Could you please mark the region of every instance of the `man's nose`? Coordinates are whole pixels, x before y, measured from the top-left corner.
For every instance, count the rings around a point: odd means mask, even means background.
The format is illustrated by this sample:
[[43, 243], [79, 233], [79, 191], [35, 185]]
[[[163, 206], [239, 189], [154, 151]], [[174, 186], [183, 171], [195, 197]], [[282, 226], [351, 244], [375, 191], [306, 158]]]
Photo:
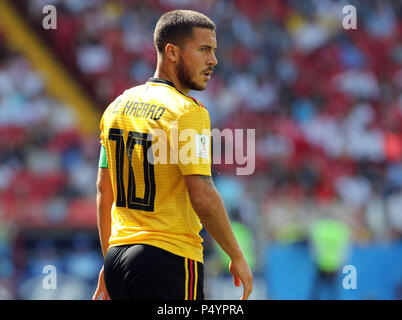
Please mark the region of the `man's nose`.
[[218, 63], [218, 61], [214, 52], [212, 52], [208, 61], [208, 65], [216, 66]]

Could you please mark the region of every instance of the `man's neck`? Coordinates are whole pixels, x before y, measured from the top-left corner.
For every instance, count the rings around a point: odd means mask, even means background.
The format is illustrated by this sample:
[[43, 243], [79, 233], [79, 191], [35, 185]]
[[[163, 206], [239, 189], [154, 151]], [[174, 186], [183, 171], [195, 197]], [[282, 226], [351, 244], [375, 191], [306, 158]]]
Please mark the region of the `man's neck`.
[[185, 94], [186, 94], [190, 91], [188, 88], [184, 88], [181, 84], [176, 75], [174, 72], [170, 72], [158, 66], [154, 74], [154, 78], [158, 78], [162, 79], [167, 80], [173, 83], [176, 89]]

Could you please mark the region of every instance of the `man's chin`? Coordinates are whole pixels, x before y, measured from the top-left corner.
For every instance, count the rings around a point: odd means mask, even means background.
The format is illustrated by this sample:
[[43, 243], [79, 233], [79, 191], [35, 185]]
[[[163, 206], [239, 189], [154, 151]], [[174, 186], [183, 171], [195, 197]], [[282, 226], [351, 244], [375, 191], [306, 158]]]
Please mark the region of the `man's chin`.
[[207, 85], [207, 80], [193, 81], [195, 80], [186, 80], [188, 81], [183, 81], [185, 87], [189, 88], [189, 90], [193, 90], [200, 91], [205, 90]]
[[193, 83], [193, 85], [191, 89], [192, 90], [201, 91], [206, 89], [207, 85], [207, 83], [205, 82], [203, 83]]

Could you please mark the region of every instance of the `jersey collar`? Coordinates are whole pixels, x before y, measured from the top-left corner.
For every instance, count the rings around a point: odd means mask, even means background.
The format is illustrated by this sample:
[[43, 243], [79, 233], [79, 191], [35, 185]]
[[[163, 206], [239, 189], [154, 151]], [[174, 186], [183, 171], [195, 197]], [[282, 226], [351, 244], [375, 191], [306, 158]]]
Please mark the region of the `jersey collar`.
[[189, 97], [189, 96], [185, 94], [176, 88], [173, 82], [164, 79], [158, 78], [154, 78], [152, 77], [146, 82], [159, 83], [171, 86], [174, 89], [181, 94], [187, 97]]
[[199, 101], [194, 98], [190, 96], [185, 94], [176, 88], [173, 82], [163, 79], [159, 78], [155, 78], [151, 77], [147, 82], [158, 83], [168, 85], [175, 89], [178, 92], [186, 97], [191, 99], [198, 105], [205, 109], [206, 109]]
[[168, 85], [176, 89], [177, 90], [173, 82], [163, 79], [159, 78], [155, 78], [151, 77], [147, 82], [160, 83]]

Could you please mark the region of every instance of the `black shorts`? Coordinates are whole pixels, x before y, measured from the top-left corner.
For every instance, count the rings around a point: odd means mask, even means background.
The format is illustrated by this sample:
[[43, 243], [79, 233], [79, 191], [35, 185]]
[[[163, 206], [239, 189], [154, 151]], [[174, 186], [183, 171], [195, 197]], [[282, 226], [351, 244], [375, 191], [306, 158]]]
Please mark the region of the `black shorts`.
[[154, 246], [142, 244], [127, 245], [117, 246], [109, 248], [105, 257], [104, 268], [104, 275], [106, 287], [109, 295], [112, 300], [204, 300], [203, 284], [204, 278], [203, 264], [199, 262], [173, 254], [167, 251]]

